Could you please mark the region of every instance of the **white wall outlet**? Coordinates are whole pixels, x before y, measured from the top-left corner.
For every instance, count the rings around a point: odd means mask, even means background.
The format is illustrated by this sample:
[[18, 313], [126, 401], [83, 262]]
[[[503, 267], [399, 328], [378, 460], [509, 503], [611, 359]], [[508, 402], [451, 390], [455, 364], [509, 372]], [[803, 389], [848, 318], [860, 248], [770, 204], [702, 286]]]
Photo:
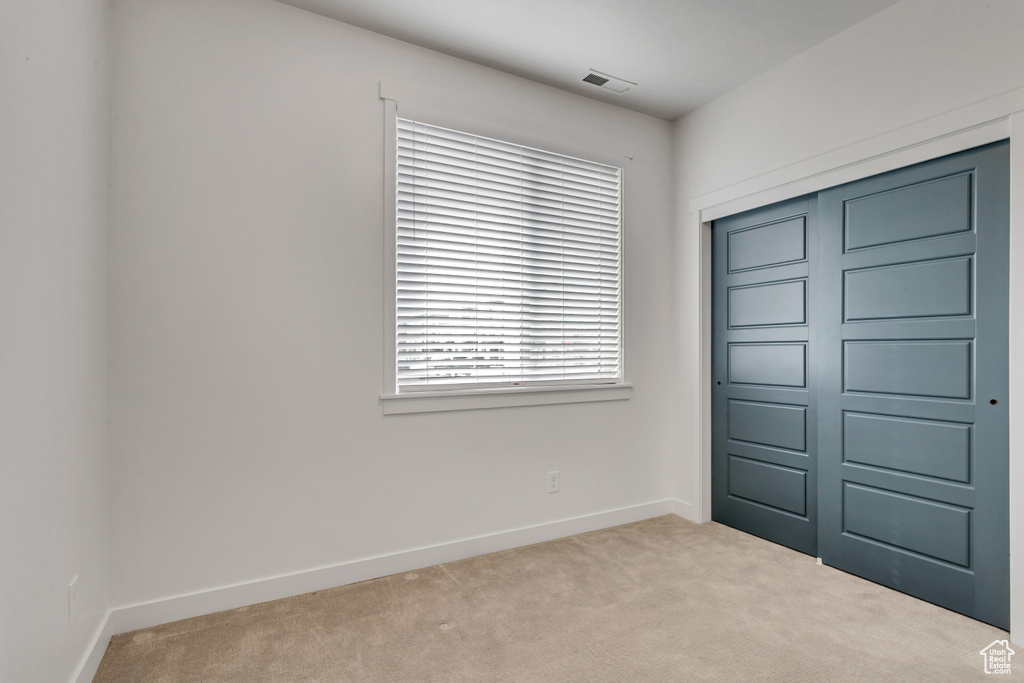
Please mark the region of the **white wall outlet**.
[[547, 473], [547, 493], [557, 493], [559, 490], [559, 471], [553, 471]]
[[69, 625], [73, 623], [77, 617], [79, 606], [79, 598], [78, 594], [79, 578], [77, 574], [68, 584], [68, 621]]

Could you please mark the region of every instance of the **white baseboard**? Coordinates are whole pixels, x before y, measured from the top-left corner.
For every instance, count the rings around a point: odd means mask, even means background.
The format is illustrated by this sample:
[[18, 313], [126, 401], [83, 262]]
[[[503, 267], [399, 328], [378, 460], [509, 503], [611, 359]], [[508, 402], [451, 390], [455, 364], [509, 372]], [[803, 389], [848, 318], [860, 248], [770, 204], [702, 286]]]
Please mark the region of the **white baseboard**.
[[111, 611], [108, 609], [99, 625], [93, 638], [76, 671], [70, 679], [70, 683], [91, 683], [101, 662], [113, 633], [112, 626]]
[[701, 523], [699, 512], [696, 505], [692, 503], [682, 501], [678, 499], [669, 499], [671, 513], [693, 522], [697, 523]]
[[117, 608], [112, 611], [107, 622], [109, 632], [118, 634], [179, 620], [357, 582], [475, 556], [555, 539], [673, 513], [688, 519], [696, 519], [692, 514], [692, 505], [673, 499], [658, 501], [527, 527], [324, 567]]

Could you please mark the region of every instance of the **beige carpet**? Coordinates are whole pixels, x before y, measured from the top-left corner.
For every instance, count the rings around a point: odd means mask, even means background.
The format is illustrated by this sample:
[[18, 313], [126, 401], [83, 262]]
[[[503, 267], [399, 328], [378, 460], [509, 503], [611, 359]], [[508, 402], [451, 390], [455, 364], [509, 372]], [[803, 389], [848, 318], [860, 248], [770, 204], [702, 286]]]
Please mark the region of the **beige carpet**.
[[1018, 680], [1024, 677], [1024, 647], [1012, 676], [985, 676], [979, 651], [1006, 632], [815, 563], [815, 559], [717, 524], [697, 525], [669, 516], [128, 633], [113, 638], [95, 679], [96, 683], [187, 682], [488, 682], [492, 681], [610, 683], [685, 681], [919, 681]]

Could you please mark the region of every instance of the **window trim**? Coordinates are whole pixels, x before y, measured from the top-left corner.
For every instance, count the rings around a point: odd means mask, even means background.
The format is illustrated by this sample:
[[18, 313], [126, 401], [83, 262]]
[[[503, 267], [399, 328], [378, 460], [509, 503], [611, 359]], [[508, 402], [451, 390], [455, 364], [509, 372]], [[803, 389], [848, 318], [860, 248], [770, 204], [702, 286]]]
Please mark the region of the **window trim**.
[[[620, 379], [599, 383], [591, 380], [577, 384], [531, 384], [482, 388], [452, 389], [397, 393], [397, 268], [396, 259], [397, 237], [397, 183], [398, 101], [382, 95], [383, 123], [384, 212], [383, 248], [384, 260], [384, 347], [383, 390], [379, 397], [385, 415], [410, 413], [452, 411], [503, 407], [603, 401], [630, 399], [633, 385], [628, 381], [627, 345], [625, 211], [620, 217]], [[624, 157], [621, 165], [620, 194], [625, 198], [628, 157]]]
[[380, 395], [385, 415], [397, 414], [452, 411], [508, 407], [609, 401], [629, 399], [632, 391], [632, 383], [610, 383], [585, 386], [575, 385], [457, 390]]

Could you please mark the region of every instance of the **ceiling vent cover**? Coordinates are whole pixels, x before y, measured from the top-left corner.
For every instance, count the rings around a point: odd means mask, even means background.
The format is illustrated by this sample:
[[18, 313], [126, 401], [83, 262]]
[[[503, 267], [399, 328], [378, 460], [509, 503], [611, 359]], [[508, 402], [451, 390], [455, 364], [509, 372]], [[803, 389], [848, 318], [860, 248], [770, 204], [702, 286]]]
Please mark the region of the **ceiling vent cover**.
[[612, 92], [622, 95], [638, 84], [622, 79], [591, 69], [582, 79], [582, 81]]

